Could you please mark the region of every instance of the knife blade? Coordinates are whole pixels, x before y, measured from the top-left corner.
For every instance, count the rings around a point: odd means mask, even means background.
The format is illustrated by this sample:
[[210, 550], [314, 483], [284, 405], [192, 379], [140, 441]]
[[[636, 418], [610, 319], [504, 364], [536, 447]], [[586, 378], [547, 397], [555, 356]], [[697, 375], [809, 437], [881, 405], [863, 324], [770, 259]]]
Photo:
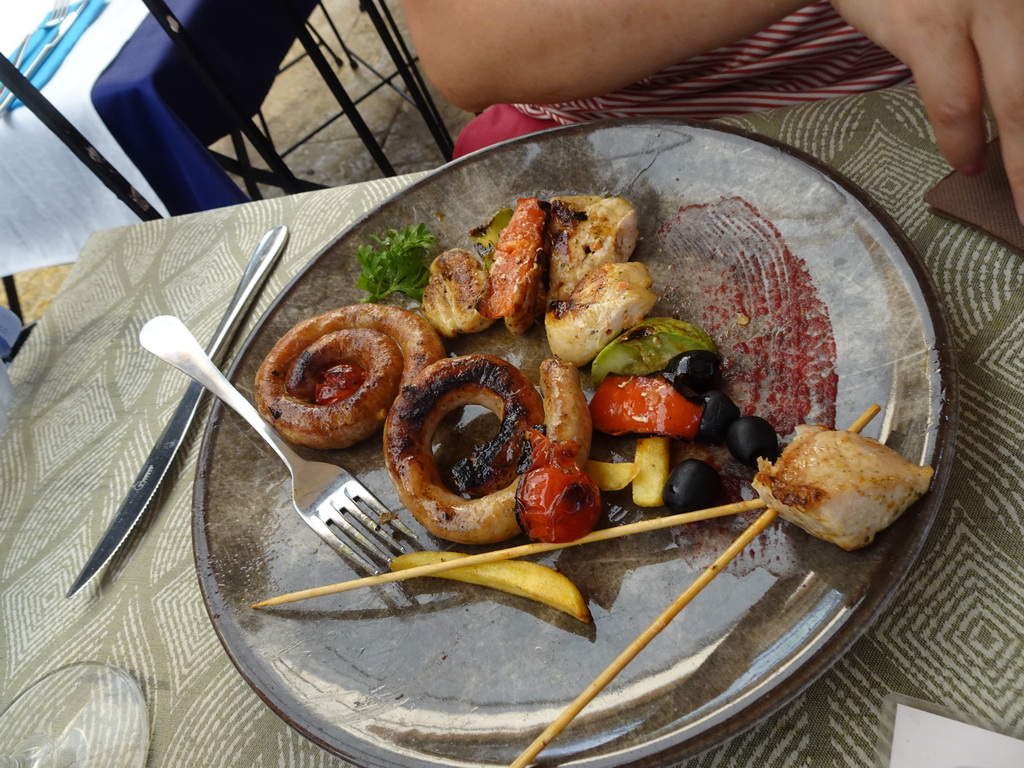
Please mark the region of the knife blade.
[[[166, 427], [161, 434], [121, 504], [112, 522], [67, 594], [68, 599], [75, 594], [102, 569], [127, 538], [142, 516], [176, 454], [196, 413], [205, 388], [194, 381], [189, 387]], [[207, 349], [208, 355], [219, 365], [224, 352], [281, 253], [288, 236], [287, 229], [280, 225], [272, 228], [263, 236], [257, 246], [223, 317]]]

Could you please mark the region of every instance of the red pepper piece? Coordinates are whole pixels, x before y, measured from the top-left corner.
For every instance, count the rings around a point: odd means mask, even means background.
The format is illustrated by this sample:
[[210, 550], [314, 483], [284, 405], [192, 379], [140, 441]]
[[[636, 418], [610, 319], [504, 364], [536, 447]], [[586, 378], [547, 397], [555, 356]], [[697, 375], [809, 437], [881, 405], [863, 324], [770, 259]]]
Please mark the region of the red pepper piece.
[[366, 378], [366, 370], [360, 366], [351, 364], [338, 364], [326, 370], [316, 385], [315, 401], [317, 405], [330, 405], [340, 402], [355, 393], [362, 385]]
[[690, 440], [696, 436], [704, 410], [703, 405], [692, 402], [677, 391], [673, 385], [660, 376], [628, 376], [609, 373], [597, 388], [590, 402], [590, 409], [594, 428], [610, 435], [633, 434], [658, 435]]
[[574, 441], [553, 442], [537, 430], [530, 429], [525, 432], [531, 444], [531, 467], [522, 477], [516, 493], [516, 515], [521, 527], [531, 540], [545, 542], [566, 542], [573, 541], [591, 532], [597, 523], [601, 512], [600, 491], [594, 482], [579, 466], [574, 457], [577, 447]]
[[476, 308], [484, 317], [494, 319], [503, 318], [513, 314], [526, 292], [526, 286], [539, 280], [541, 272], [539, 262], [543, 250], [549, 211], [547, 204], [536, 198], [520, 198], [509, 222], [502, 231], [495, 246], [485, 291]]

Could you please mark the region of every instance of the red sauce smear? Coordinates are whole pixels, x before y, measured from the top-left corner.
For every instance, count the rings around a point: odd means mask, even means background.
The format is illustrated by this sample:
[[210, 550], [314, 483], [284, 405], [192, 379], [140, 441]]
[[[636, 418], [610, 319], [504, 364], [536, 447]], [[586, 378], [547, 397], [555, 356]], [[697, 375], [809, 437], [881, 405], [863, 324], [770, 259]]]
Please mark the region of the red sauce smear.
[[706, 329], [718, 343], [728, 392], [744, 413], [766, 418], [781, 436], [789, 435], [799, 423], [818, 423], [834, 428], [838, 379], [835, 369], [836, 346], [828, 308], [819, 297], [804, 261], [791, 251], [777, 228], [751, 204], [738, 196], [684, 207], [658, 233], [678, 272], [670, 280], [666, 296], [679, 306], [692, 308], [693, 316], [684, 318]]

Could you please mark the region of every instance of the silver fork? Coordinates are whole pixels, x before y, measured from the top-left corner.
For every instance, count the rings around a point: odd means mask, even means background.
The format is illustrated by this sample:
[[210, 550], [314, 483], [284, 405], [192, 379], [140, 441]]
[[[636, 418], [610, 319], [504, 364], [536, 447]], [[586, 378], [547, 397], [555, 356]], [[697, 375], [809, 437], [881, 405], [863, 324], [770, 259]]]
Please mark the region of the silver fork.
[[413, 533], [380, 502], [367, 487], [346, 470], [331, 464], [304, 460], [266, 423], [252, 404], [230, 382], [207, 355], [193, 335], [176, 316], [160, 316], [151, 320], [141, 329], [139, 338], [143, 347], [202, 384], [236, 412], [266, 440], [288, 467], [291, 474], [294, 506], [304, 521], [338, 553], [349, 558], [367, 572], [376, 573], [394, 556], [403, 552], [402, 546], [385, 525], [392, 527], [411, 541], [415, 541]]
[[[53, 8], [47, 18], [35, 29], [25, 36], [16, 50], [16, 55], [13, 63], [16, 68], [20, 68], [28, 48], [28, 43], [37, 30], [47, 30], [62, 24], [70, 11], [71, 0], [56, 0]], [[56, 43], [52, 42], [43, 48], [24, 74], [28, 78], [34, 75], [45, 56]], [[0, 117], [4, 114], [14, 100], [14, 95], [5, 87], [0, 89]], [[87, 0], [80, 0], [84, 3]]]
[[[25, 36], [18, 47], [14, 50], [15, 58], [12, 63], [16, 67], [20, 67], [28, 48], [28, 44], [32, 37], [36, 31], [49, 29], [60, 24], [67, 15], [70, 8], [70, 0], [56, 0], [53, 8], [45, 20]], [[7, 88], [0, 88], [0, 96], [7, 92]]]

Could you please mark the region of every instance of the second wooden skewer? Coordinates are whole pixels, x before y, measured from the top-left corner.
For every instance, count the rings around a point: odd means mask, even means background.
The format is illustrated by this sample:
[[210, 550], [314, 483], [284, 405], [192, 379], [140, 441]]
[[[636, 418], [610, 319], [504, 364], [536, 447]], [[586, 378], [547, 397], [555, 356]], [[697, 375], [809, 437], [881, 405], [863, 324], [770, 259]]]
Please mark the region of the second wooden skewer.
[[[769, 508], [735, 540], [712, 564], [708, 566], [686, 590], [678, 597], [631, 643], [618, 656], [534, 741], [508, 768], [524, 768], [574, 719], [576, 715], [634, 659], [672, 620], [687, 605], [722, 571], [729, 562], [778, 517], [778, 511]], [[874, 403], [847, 430], [857, 434], [879, 413], [880, 407]]]

